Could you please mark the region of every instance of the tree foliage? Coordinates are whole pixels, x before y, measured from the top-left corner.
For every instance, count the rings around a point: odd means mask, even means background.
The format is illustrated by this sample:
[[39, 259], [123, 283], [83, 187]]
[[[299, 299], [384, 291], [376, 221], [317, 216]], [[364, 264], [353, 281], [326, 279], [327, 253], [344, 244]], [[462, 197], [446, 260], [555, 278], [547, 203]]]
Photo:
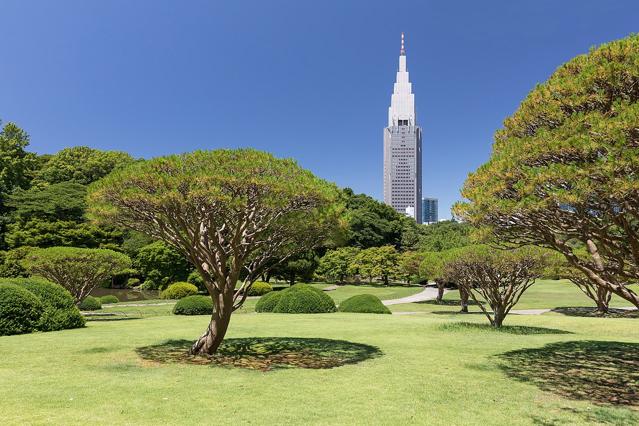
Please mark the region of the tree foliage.
[[420, 233], [418, 246], [421, 251], [439, 252], [455, 248], [463, 247], [471, 244], [470, 233], [470, 224], [453, 221], [442, 221], [429, 225], [425, 225], [420, 228]]
[[118, 151], [103, 151], [83, 146], [77, 146], [75, 147], [65, 148], [49, 158], [36, 173], [33, 182], [34, 185], [42, 186], [42, 185], [66, 182], [87, 185], [100, 179], [108, 174], [113, 170], [131, 163], [134, 161], [130, 155], [126, 153]]
[[[209, 327], [191, 349], [192, 353], [214, 353], [224, 337], [232, 312], [242, 305], [253, 281], [277, 260], [283, 261], [321, 244], [335, 227], [338, 210], [334, 207], [338, 196], [335, 186], [319, 179], [289, 159], [278, 159], [266, 153], [248, 149], [235, 150], [198, 151], [187, 154], [169, 156], [132, 164], [127, 168], [115, 171], [92, 186], [89, 194], [91, 213], [94, 218], [133, 229], [170, 244], [183, 254], [198, 270], [213, 301], [215, 308]], [[236, 283], [241, 274], [245, 276], [242, 286], [236, 290]]]
[[351, 266], [355, 257], [360, 251], [360, 249], [356, 247], [341, 247], [333, 250], [328, 250], [320, 260], [317, 270], [315, 272], [317, 276], [327, 281], [334, 282], [334, 281], [342, 283], [346, 281], [352, 270]]
[[351, 273], [356, 273], [368, 278], [370, 283], [374, 277], [379, 277], [383, 281], [385, 285], [388, 285], [391, 279], [395, 278], [398, 274], [397, 268], [399, 255], [396, 249], [392, 246], [383, 246], [381, 247], [372, 247], [361, 251], [356, 255], [351, 263]]
[[137, 270], [145, 277], [144, 288], [151, 289], [163, 289], [173, 282], [182, 281], [186, 281], [190, 271], [190, 266], [184, 255], [174, 248], [161, 241], [157, 241], [141, 248], [138, 253], [133, 262], [133, 267]]
[[25, 149], [29, 143], [29, 137], [26, 132], [13, 123], [7, 123], [0, 131], [0, 249], [5, 248], [4, 237], [6, 226], [10, 221], [8, 214], [8, 208], [5, 204], [7, 197], [17, 189], [27, 189], [30, 183], [31, 174], [37, 163], [36, 156], [32, 153], [27, 152]]
[[53, 247], [49, 248], [31, 250], [22, 262], [25, 267], [32, 275], [40, 276], [64, 287], [74, 296], [76, 303], [81, 301], [98, 285], [108, 279], [114, 274], [131, 266], [131, 261], [126, 255], [110, 250], [67, 247]]
[[[597, 286], [605, 288], [639, 307], [639, 297], [626, 285], [639, 280], [639, 121], [639, 36], [634, 35], [625, 39], [606, 44], [561, 66], [546, 82], [536, 87], [496, 134], [491, 159], [468, 177], [462, 193], [470, 202], [456, 206], [457, 213], [498, 240], [521, 245], [532, 244], [555, 249]], [[587, 256], [581, 256], [576, 252], [586, 248]]]
[[362, 248], [377, 247], [385, 245], [391, 245], [398, 248], [401, 244], [403, 225], [402, 216], [391, 207], [364, 194], [353, 194], [353, 191], [347, 188], [343, 192], [345, 199], [344, 219], [347, 227], [345, 245]]

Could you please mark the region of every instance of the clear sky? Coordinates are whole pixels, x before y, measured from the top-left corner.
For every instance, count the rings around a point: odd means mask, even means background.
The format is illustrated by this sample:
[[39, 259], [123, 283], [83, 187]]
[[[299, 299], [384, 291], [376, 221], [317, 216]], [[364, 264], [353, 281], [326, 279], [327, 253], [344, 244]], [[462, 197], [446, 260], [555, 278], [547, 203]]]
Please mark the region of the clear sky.
[[41, 0], [0, 0], [0, 120], [16, 122], [31, 134], [33, 151], [50, 154], [66, 146], [85, 145], [102, 149], [124, 150], [140, 158], [200, 149], [248, 146], [295, 159], [321, 177], [381, 199], [382, 193], [382, 138], [398, 59], [400, 32], [405, 31], [408, 66], [416, 95], [417, 118], [424, 135], [424, 195], [440, 198], [440, 217], [447, 217], [466, 175], [488, 158], [494, 132], [536, 84], [545, 80], [557, 66], [595, 45], [639, 31], [639, 0], [352, 1], [285, 1]]

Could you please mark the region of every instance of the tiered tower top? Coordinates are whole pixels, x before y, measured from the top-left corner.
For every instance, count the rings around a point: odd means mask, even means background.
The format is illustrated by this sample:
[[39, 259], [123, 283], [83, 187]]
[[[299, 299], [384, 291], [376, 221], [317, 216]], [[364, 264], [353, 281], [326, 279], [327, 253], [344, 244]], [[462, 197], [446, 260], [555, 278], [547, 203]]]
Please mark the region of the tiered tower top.
[[404, 125], [415, 126], [416, 122], [414, 102], [414, 95], [412, 92], [412, 85], [409, 80], [409, 74], [406, 65], [406, 55], [404, 41], [404, 32], [401, 35], [401, 44], [399, 60], [399, 68], [397, 74], [388, 114], [388, 127]]

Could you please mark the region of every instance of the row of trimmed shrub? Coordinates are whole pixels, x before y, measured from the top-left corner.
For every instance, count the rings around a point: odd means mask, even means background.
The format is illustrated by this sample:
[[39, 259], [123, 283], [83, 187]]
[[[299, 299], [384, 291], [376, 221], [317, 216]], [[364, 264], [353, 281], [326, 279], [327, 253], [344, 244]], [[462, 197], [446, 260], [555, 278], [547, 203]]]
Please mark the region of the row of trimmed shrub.
[[357, 295], [343, 301], [337, 308], [332, 298], [320, 289], [306, 284], [298, 284], [279, 292], [271, 292], [261, 297], [257, 303], [255, 308], [256, 312], [291, 313], [328, 313], [338, 311], [343, 312], [366, 313], [387, 314], [391, 313], [378, 297], [368, 294]]
[[321, 290], [312, 286], [305, 284], [297, 284], [278, 292], [271, 292], [266, 294], [259, 299], [255, 308], [256, 312], [295, 313], [320, 313], [335, 312], [337, 309], [333, 299]]
[[71, 294], [61, 286], [42, 279], [32, 278], [13, 278], [0, 280], [0, 335], [9, 335], [29, 333], [35, 331], [50, 331], [83, 327], [85, 322], [77, 307]]
[[[163, 293], [163, 298], [174, 299], [179, 299], [173, 309], [173, 313], [177, 315], [211, 315], [214, 309], [211, 297], [207, 295], [197, 295], [197, 288], [194, 292], [186, 285], [191, 286], [189, 283], [175, 283], [167, 288]], [[263, 295], [272, 293], [272, 287], [267, 283], [256, 281], [249, 291], [249, 295]]]

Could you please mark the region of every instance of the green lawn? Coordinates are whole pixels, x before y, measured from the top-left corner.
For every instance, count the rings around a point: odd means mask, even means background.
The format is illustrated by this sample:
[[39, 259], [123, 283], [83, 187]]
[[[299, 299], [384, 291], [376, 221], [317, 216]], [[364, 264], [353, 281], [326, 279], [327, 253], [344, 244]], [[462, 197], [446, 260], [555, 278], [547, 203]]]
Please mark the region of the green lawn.
[[[318, 338], [340, 340], [371, 347], [370, 359], [329, 369], [284, 368], [265, 371], [228, 367], [157, 362], [160, 358], [149, 359], [148, 350], [171, 339], [174, 346], [194, 339], [205, 329], [207, 316], [183, 317], [170, 315], [172, 305], [134, 306], [126, 302], [101, 311], [116, 310], [141, 319], [110, 321], [90, 321], [84, 329], [16, 336], [0, 337], [0, 384], [2, 424], [314, 424], [515, 424], [599, 424], [632, 425], [639, 423], [639, 318], [587, 318], [552, 315], [507, 317], [507, 330], [499, 332], [487, 329], [482, 315], [456, 315], [451, 307], [440, 306], [416, 315], [327, 314], [313, 315], [254, 314], [255, 300], [249, 300], [244, 308], [233, 316], [227, 338], [295, 337], [302, 347]], [[357, 293], [372, 293], [385, 298], [404, 297], [420, 288], [346, 286], [328, 293], [338, 301]], [[544, 294], [554, 293], [563, 306], [573, 301], [560, 283], [545, 283], [532, 293], [527, 306], [537, 306]], [[324, 353], [341, 359], [347, 356], [338, 344], [321, 340]], [[427, 304], [393, 305], [393, 310], [407, 310]], [[242, 363], [245, 355], [231, 357], [230, 362]]]
[[[573, 284], [566, 280], [539, 280], [529, 289], [524, 294], [514, 309], [550, 309], [564, 307], [593, 307], [594, 303], [586, 296]], [[442, 312], [458, 310], [459, 294], [457, 290], [453, 290], [445, 294], [444, 300], [448, 301], [449, 305], [437, 305], [433, 302], [405, 304], [390, 306], [391, 310], [396, 311], [433, 312]], [[610, 304], [611, 307], [628, 307], [633, 305], [618, 297], [613, 295]], [[631, 287], [634, 291], [639, 292], [639, 286], [633, 284]], [[477, 307], [470, 306], [469, 310], [479, 312]], [[555, 313], [548, 313], [547, 315], [552, 315]]]
[[[249, 313], [234, 316], [228, 337], [284, 336], [341, 339], [378, 347], [382, 355], [362, 362], [326, 370], [286, 369], [264, 372], [244, 369], [174, 364], [157, 364], [142, 360], [135, 349], [173, 339], [194, 339], [206, 325], [207, 317], [156, 316], [132, 321], [92, 322], [84, 329], [0, 338], [3, 362], [0, 368], [0, 405], [4, 424], [46, 423], [153, 424], [241, 424], [245, 423], [272, 424], [397, 424], [418, 423], [443, 424], [580, 424], [591, 422], [614, 424], [636, 424], [639, 418], [634, 410], [601, 402], [619, 395], [621, 388], [614, 382], [625, 376], [634, 395], [625, 396], [638, 405], [637, 370], [639, 342], [636, 319], [602, 319], [548, 316], [508, 317], [507, 324], [562, 330], [573, 334], [514, 334], [462, 327], [449, 327], [461, 318], [453, 315], [388, 316], [359, 314], [287, 315]], [[557, 350], [544, 349], [554, 379], [535, 385], [508, 374], [499, 366], [508, 367], [510, 358], [533, 360], [531, 369], [545, 361], [536, 349], [558, 344]], [[584, 341], [595, 341], [607, 351], [627, 350], [615, 364], [606, 364], [612, 357], [607, 353], [581, 362], [578, 357], [589, 344]], [[593, 362], [591, 371], [599, 375], [603, 385], [590, 395], [585, 389], [588, 378], [580, 379], [574, 368], [578, 363]], [[465, 320], [483, 324], [482, 317], [464, 316]], [[523, 354], [506, 354], [524, 348]], [[614, 371], [617, 365], [628, 370]]]

